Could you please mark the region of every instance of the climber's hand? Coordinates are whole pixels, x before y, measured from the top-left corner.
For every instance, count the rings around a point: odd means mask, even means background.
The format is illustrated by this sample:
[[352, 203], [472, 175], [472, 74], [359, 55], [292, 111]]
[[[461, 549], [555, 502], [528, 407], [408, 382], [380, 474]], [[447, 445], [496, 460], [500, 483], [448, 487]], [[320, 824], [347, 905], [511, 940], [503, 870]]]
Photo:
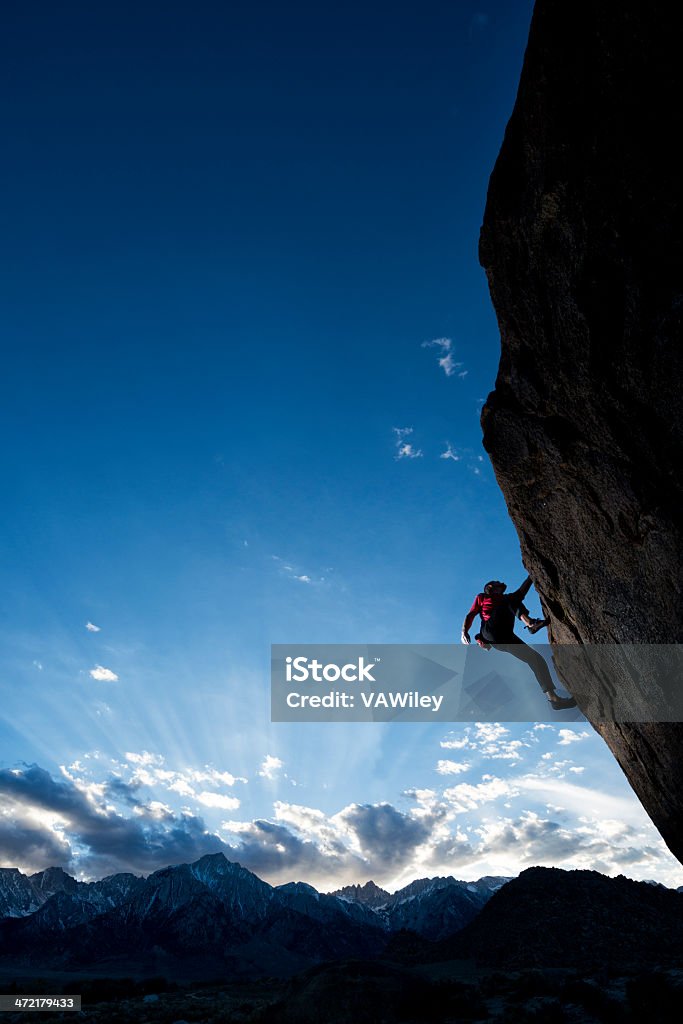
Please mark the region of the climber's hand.
[[471, 641], [469, 633], [466, 629], [462, 629], [461, 641], [463, 644], [470, 645]]

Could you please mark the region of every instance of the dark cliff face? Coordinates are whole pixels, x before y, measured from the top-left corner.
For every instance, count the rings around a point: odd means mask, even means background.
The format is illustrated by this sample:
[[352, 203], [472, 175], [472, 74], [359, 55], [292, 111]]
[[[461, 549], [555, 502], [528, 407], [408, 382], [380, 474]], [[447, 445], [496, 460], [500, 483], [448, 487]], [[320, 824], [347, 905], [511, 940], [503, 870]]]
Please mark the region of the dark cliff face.
[[[551, 641], [556, 644], [673, 644], [681, 642], [683, 602], [680, 571], [683, 444], [681, 323], [683, 296], [680, 166], [674, 158], [680, 134], [681, 59], [668, 8], [660, 2], [608, 4], [603, 0], [568, 4], [537, 0], [517, 100], [490, 183], [480, 249], [500, 327], [503, 348], [496, 386], [481, 414], [485, 443], [520, 539], [523, 557], [551, 620]], [[683, 860], [683, 723], [597, 725], [671, 850]], [[590, 678], [565, 682], [580, 697], [600, 699]], [[651, 681], [645, 673], [639, 685], [646, 695]]]

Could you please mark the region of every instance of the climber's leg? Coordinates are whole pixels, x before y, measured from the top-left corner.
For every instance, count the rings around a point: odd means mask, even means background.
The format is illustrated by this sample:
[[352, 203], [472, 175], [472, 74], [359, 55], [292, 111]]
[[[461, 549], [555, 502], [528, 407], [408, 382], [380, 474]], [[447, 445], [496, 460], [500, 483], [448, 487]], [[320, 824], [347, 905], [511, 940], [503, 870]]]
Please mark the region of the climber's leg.
[[497, 649], [502, 649], [519, 660], [524, 662], [530, 667], [543, 691], [548, 695], [555, 694], [555, 687], [546, 661], [538, 651], [526, 644], [516, 634], [512, 634], [503, 641], [499, 641], [496, 645]]

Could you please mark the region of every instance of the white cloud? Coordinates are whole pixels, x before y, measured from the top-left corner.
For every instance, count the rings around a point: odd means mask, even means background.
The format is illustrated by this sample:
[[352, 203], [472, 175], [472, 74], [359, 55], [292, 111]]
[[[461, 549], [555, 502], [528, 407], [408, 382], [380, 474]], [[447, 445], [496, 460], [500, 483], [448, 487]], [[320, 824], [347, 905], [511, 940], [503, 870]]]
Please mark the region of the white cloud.
[[171, 791], [176, 792], [180, 795], [190, 798], [195, 798], [195, 791], [184, 778], [177, 778], [166, 787]]
[[453, 810], [457, 813], [474, 810], [484, 803], [489, 803], [504, 797], [517, 796], [519, 791], [513, 784], [505, 780], [488, 775], [483, 775], [481, 783], [474, 785], [467, 783], [462, 783], [445, 790], [443, 794], [444, 799], [448, 801]]
[[311, 583], [312, 581], [310, 576], [304, 574], [302, 575], [295, 575], [294, 577], [297, 581], [305, 583]]
[[43, 671], [44, 666], [43, 665], [40, 661], [36, 660], [33, 661], [33, 666], [39, 671]]
[[258, 775], [271, 780], [275, 779], [278, 771], [283, 767], [284, 763], [281, 759], [273, 755], [267, 754], [262, 763], [258, 771]]
[[314, 841], [323, 855], [331, 855], [342, 849], [344, 844], [348, 845], [351, 838], [351, 834], [341, 812], [336, 815], [329, 817], [318, 809], [284, 802], [278, 800], [273, 804], [276, 820], [294, 827], [299, 834], [307, 841]]
[[96, 633], [101, 631], [101, 627], [98, 626], [89, 621], [85, 625], [86, 630], [90, 632]]
[[590, 736], [590, 732], [584, 731], [578, 734], [575, 730], [564, 728], [559, 730], [559, 735], [560, 737], [558, 745], [568, 745], [574, 742], [578, 742]]
[[[467, 734], [463, 737], [457, 738], [451, 734], [445, 739], [440, 741], [440, 746], [445, 749], [462, 749], [469, 745], [470, 740]], [[469, 729], [465, 731], [469, 734]]]
[[416, 801], [421, 813], [425, 810], [432, 811], [438, 802], [438, 795], [435, 790], [426, 788], [413, 788], [404, 791], [402, 795]]
[[499, 723], [475, 723], [475, 730], [472, 745], [478, 748], [484, 758], [516, 761], [521, 760], [521, 749], [531, 745], [521, 740], [508, 739], [509, 730]]
[[471, 768], [471, 764], [468, 762], [457, 762], [445, 759], [441, 759], [437, 763], [435, 770], [441, 775], [458, 774], [466, 772]]
[[475, 725], [475, 739], [480, 742], [494, 742], [509, 734], [509, 729], [499, 723], [477, 722]]
[[234, 797], [228, 796], [222, 794], [206, 791], [204, 791], [196, 795], [196, 799], [205, 806], [213, 808], [219, 808], [225, 810], [232, 810], [237, 809], [240, 805], [240, 800]]
[[99, 681], [118, 681], [118, 675], [111, 670], [98, 664], [94, 669], [91, 669], [89, 673], [92, 678]]
[[521, 762], [524, 748], [531, 748], [533, 742], [538, 742], [529, 730], [523, 739], [512, 738], [509, 729], [500, 723], [488, 722], [478, 722], [471, 726], [467, 726], [461, 734], [451, 733], [439, 742], [442, 748], [452, 750], [460, 750], [467, 748], [469, 753], [478, 753], [483, 760], [504, 760], [512, 762]]
[[413, 427], [400, 428], [394, 427], [393, 430], [397, 437], [395, 460], [406, 458], [411, 459], [423, 457], [423, 453], [421, 449], [417, 449], [410, 443], [405, 441], [406, 437], [413, 433]]
[[[237, 777], [226, 771], [220, 771], [206, 764], [203, 769], [188, 769], [185, 773], [186, 777], [197, 783], [206, 782], [217, 785], [219, 784], [223, 785], [232, 786], [237, 782], [246, 782], [247, 780], [242, 777]], [[179, 773], [169, 773], [175, 775]]]
[[164, 758], [158, 754], [153, 754], [145, 750], [139, 753], [131, 752], [125, 752], [125, 760], [131, 763], [144, 766], [161, 765], [164, 763]]

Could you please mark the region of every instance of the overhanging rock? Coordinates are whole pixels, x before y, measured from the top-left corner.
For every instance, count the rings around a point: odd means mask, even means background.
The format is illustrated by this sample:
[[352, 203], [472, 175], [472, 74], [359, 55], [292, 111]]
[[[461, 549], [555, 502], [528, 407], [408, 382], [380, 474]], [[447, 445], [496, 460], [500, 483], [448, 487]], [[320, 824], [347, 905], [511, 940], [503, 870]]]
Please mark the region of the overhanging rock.
[[[503, 349], [496, 384], [482, 412], [483, 439], [520, 539], [523, 558], [552, 621], [550, 634], [553, 644], [680, 644], [683, 604], [681, 580], [681, 468], [683, 464], [681, 318], [683, 298], [680, 164], [675, 159], [680, 136], [681, 58], [668, 4], [537, 1], [517, 99], [490, 182], [480, 250], [500, 328]], [[683, 860], [683, 723], [595, 723], [670, 849]], [[573, 683], [599, 703], [601, 681], [587, 677]], [[647, 700], [648, 675], [634, 682]]]

